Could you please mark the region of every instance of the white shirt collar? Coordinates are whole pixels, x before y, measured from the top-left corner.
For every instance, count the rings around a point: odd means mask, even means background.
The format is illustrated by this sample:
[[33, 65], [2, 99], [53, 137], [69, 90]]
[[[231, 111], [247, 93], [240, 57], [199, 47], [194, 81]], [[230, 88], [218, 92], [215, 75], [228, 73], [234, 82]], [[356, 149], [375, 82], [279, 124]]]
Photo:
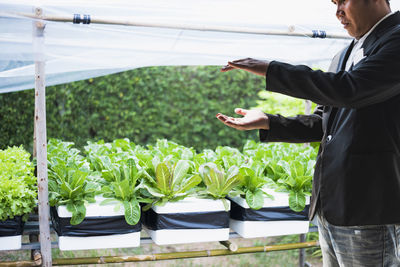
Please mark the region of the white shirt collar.
[[391, 12], [378, 21], [370, 30], [359, 39], [354, 39], [354, 44], [352, 50], [346, 63], [345, 70], [350, 70], [351, 66], [356, 64], [362, 59], [365, 57], [362, 47], [363, 43], [373, 30], [385, 19], [391, 15], [395, 12]]

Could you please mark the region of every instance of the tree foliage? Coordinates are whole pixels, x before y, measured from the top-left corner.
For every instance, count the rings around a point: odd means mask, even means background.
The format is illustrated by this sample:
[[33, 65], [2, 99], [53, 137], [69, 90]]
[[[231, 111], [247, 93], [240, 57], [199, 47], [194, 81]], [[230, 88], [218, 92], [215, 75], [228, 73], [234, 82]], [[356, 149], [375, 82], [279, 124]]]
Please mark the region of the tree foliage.
[[[157, 139], [165, 138], [196, 149], [211, 148], [221, 145], [241, 147], [247, 139], [257, 139], [257, 131], [241, 132], [226, 127], [215, 118], [215, 114], [219, 112], [234, 116], [234, 107], [248, 108], [256, 106], [257, 92], [265, 88], [265, 82], [263, 78], [241, 71], [221, 73], [218, 67], [179, 66], [181, 67], [157, 67], [143, 68], [112, 75], [48, 87], [46, 92], [47, 114], [47, 137], [72, 141], [79, 147], [83, 147], [88, 140], [100, 140], [111, 141], [118, 138], [128, 138], [136, 143], [154, 143]], [[32, 149], [34, 105], [34, 89], [0, 95], [0, 148], [23, 144], [28, 150]]]

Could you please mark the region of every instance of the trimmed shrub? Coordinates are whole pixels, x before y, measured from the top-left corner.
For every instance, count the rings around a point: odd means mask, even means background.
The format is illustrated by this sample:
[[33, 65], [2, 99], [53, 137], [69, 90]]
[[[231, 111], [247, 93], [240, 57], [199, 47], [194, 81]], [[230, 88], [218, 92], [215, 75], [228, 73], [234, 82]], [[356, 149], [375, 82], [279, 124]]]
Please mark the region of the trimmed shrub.
[[[116, 74], [60, 85], [48, 87], [46, 91], [47, 115], [47, 137], [72, 141], [79, 147], [85, 145], [86, 141], [103, 139], [107, 142], [126, 137], [138, 144], [154, 143], [157, 139], [165, 138], [200, 150], [204, 148], [214, 148], [219, 145], [223, 146], [242, 147], [246, 139], [257, 139], [258, 131], [238, 131], [225, 126], [214, 117], [219, 112], [233, 116], [235, 107], [249, 108], [256, 106], [257, 92], [265, 88], [265, 80], [261, 77], [255, 76], [243, 71], [220, 72], [218, 67], [180, 66], [178, 67], [156, 67], [142, 68]], [[32, 150], [34, 105], [34, 89], [0, 95], [0, 148], [23, 144], [28, 150]]]

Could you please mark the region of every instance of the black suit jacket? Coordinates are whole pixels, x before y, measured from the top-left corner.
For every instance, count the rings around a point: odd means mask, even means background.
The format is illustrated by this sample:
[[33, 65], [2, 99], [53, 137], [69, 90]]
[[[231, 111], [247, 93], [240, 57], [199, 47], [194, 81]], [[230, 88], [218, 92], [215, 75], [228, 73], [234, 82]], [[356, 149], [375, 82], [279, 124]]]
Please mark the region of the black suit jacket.
[[313, 115], [302, 115], [286, 118], [279, 115], [270, 115], [270, 130], [260, 130], [260, 141], [275, 142], [306, 142], [321, 141], [321, 143], [314, 174], [312, 199], [310, 209], [310, 219], [314, 216], [318, 202], [328, 222], [335, 225], [367, 225], [400, 224], [400, 13], [396, 12], [378, 25], [363, 43], [365, 58], [352, 67], [351, 71], [344, 71], [346, 61], [352, 48], [353, 43], [334, 58], [333, 70], [327, 72], [315, 71], [305, 66], [295, 66], [274, 61], [270, 64], [266, 76], [267, 90], [314, 101], [319, 105]]

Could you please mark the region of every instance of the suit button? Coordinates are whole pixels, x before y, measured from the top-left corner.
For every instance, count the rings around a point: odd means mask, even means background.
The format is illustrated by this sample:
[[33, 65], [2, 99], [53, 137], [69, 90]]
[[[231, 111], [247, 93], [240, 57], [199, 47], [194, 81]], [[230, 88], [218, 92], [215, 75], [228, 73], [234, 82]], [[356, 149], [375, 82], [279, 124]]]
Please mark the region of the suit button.
[[328, 135], [326, 139], [328, 142], [332, 139], [332, 135]]

